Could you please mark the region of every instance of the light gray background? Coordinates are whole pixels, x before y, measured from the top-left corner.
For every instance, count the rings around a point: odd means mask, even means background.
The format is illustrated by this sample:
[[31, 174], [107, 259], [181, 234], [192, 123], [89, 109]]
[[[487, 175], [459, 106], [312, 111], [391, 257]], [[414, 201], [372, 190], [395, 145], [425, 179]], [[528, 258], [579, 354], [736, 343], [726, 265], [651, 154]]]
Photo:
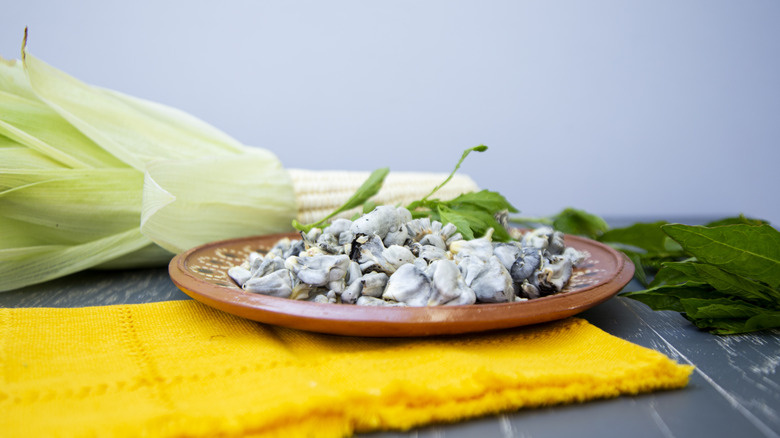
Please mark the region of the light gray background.
[[396, 170], [449, 172], [463, 149], [484, 142], [491, 150], [470, 157], [462, 169], [482, 187], [501, 192], [526, 215], [546, 215], [570, 205], [606, 216], [727, 215], [742, 213], [780, 223], [779, 187], [780, 135], [780, 1], [425, 1], [223, 1], [2, 1], [0, 20], [0, 55], [18, 59], [24, 26], [29, 26], [29, 51], [48, 63], [84, 81], [171, 105], [200, 117], [246, 143], [273, 150], [288, 168], [368, 170], [387, 165]]

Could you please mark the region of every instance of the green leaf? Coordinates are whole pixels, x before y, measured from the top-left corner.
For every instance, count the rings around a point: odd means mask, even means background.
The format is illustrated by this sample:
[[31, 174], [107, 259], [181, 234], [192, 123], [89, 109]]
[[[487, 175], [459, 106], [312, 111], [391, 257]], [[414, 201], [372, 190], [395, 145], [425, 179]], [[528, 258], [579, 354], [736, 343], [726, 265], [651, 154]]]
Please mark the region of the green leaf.
[[[438, 210], [442, 219], [441, 223], [451, 222], [457, 227], [459, 232], [467, 239], [467, 234], [464, 234], [462, 227], [467, 225], [473, 237], [482, 237], [489, 229], [493, 228], [492, 241], [506, 242], [513, 239], [506, 230], [493, 216], [490, 212], [476, 209], [471, 210], [467, 209], [457, 209], [459, 210], [450, 209], [445, 205], [440, 205]], [[459, 227], [456, 222], [452, 222], [453, 218], [465, 224]]]
[[350, 198], [340, 207], [332, 212], [327, 216], [319, 221], [311, 224], [301, 224], [296, 220], [292, 220], [292, 225], [297, 229], [301, 231], [308, 232], [313, 228], [318, 227], [324, 224], [330, 219], [340, 213], [357, 207], [362, 205], [379, 192], [387, 175], [389, 172], [389, 168], [385, 167], [373, 171], [369, 176]]
[[440, 220], [443, 224], [450, 223], [456, 226], [456, 227], [465, 240], [470, 240], [475, 237], [469, 219], [465, 217], [461, 214], [444, 205], [439, 205], [438, 212]]
[[630, 251], [623, 251], [626, 256], [631, 260], [635, 267], [634, 278], [638, 281], [646, 288], [649, 284], [645, 270], [643, 267], [643, 262], [640, 255], [638, 253]]
[[755, 226], [738, 224], [710, 228], [699, 226], [692, 226], [676, 224], [662, 226], [662, 229], [688, 252], [704, 263], [712, 264], [735, 274], [763, 282], [777, 289], [780, 285], [780, 232], [768, 225]]
[[462, 194], [448, 201], [444, 201], [450, 207], [455, 208], [458, 206], [465, 206], [473, 208], [478, 208], [493, 213], [502, 211], [517, 212], [517, 209], [508, 202], [505, 197], [499, 193], [487, 190], [480, 190], [482, 191]]
[[520, 217], [514, 216], [510, 217], [510, 221], [516, 226], [527, 228], [533, 228], [544, 225], [551, 226], [555, 229], [564, 233], [584, 236], [595, 239], [609, 229], [608, 224], [600, 217], [582, 210], [575, 209], [569, 207], [554, 215], [546, 217]]
[[345, 211], [359, 206], [367, 201], [372, 197], [378, 193], [381, 188], [386, 177], [389, 172], [389, 168], [383, 168], [377, 169], [371, 173], [367, 179], [345, 203], [344, 205], [337, 210], [337, 212]]
[[745, 333], [775, 328], [780, 328], [780, 312], [772, 311], [766, 311], [762, 313], [746, 319], [744, 318], [692, 318], [687, 315], [683, 315], [695, 325], [699, 328], [707, 330], [714, 334], [723, 335], [727, 335]]
[[768, 224], [768, 222], [760, 219], [748, 218], [742, 214], [736, 217], [724, 218], [705, 224], [706, 227], [712, 227], [730, 225], [740, 224], [755, 225], [759, 225]]
[[726, 334], [741, 333], [775, 327], [780, 327], [780, 311], [776, 297], [779, 292], [764, 285], [722, 270], [714, 266], [698, 262], [687, 262], [665, 263], [648, 290], [620, 294], [644, 303], [654, 310], [671, 310], [679, 312], [696, 326], [716, 334]]
[[644, 303], [654, 310], [670, 310], [679, 312], [698, 327], [720, 334], [738, 333], [780, 326], [780, 291], [777, 286], [780, 280], [780, 233], [760, 220], [739, 216], [711, 222], [707, 227], [670, 224], [662, 221], [651, 223], [637, 223], [625, 228], [608, 230], [596, 239], [624, 252], [636, 266], [635, 277], [644, 284], [645, 271], [660, 267], [648, 289], [620, 294]]
[[564, 233], [578, 235], [586, 236], [594, 239], [608, 230], [609, 226], [601, 217], [585, 212], [586, 211], [572, 208], [566, 208], [557, 215], [553, 217], [553, 228]]
[[471, 239], [485, 234], [489, 228], [493, 228], [493, 240], [505, 242], [511, 240], [511, 236], [503, 225], [496, 220], [495, 215], [499, 211], [515, 210], [504, 197], [498, 193], [485, 190], [477, 192], [467, 193], [447, 201], [435, 199], [423, 199], [410, 203], [407, 207], [412, 213], [414, 217], [429, 217], [433, 220], [438, 220], [445, 224], [449, 222], [454, 224], [465, 239]]
[[377, 207], [376, 203], [370, 200], [368, 200], [363, 204], [362, 209], [363, 215], [372, 211]]
[[749, 318], [763, 313], [765, 310], [761, 307], [750, 304], [743, 301], [730, 298], [686, 298], [679, 301], [688, 317], [697, 319], [740, 318]]
[[701, 329], [709, 331], [711, 333], [721, 335], [727, 335], [743, 333], [753, 331], [747, 328], [747, 320], [743, 319], [729, 319], [725, 318], [715, 319], [704, 318], [700, 319], [692, 318], [685, 314], [682, 315], [696, 326]]
[[685, 312], [685, 308], [681, 304], [681, 299], [694, 298], [719, 298], [723, 296], [705, 283], [697, 282], [688, 282], [681, 285], [666, 285], [654, 287], [642, 291], [626, 292], [620, 295], [639, 301], [647, 305], [654, 310], [670, 310], [680, 312]]
[[429, 207], [422, 209], [410, 210], [413, 219], [428, 218], [432, 221], [436, 220], [441, 222], [441, 219], [439, 215], [438, 206], [443, 204], [434, 203]]
[[491, 213], [484, 211], [479, 211], [475, 210], [472, 212], [466, 211], [466, 217], [478, 217], [482, 219], [482, 223], [486, 224], [485, 229], [479, 229], [477, 234], [479, 238], [484, 235], [489, 229], [493, 228], [492, 240], [499, 242], [507, 242], [512, 240], [512, 238], [507, 231], [495, 218]]
[[[644, 285], [647, 285], [647, 276], [659, 269], [662, 263], [677, 260], [684, 255], [679, 245], [667, 236], [660, 227], [667, 222], [661, 221], [650, 223], [638, 223], [622, 228], [610, 229], [596, 239], [611, 246], [623, 252], [631, 258], [636, 268], [634, 277]], [[675, 244], [670, 246], [669, 242]]]
[[688, 263], [694, 268], [700, 279], [707, 282], [716, 289], [722, 292], [742, 299], [760, 304], [780, 306], [780, 292], [758, 282], [752, 280], [723, 270], [715, 266], [699, 263]]
[[444, 181], [433, 189], [432, 191], [422, 198], [422, 202], [426, 200], [445, 185], [449, 182], [460, 167], [460, 166], [465, 159], [472, 151], [481, 152], [487, 151], [488, 147], [484, 145], [479, 145], [474, 147], [466, 149], [463, 153], [460, 159], [456, 165], [454, 169]]
[[780, 311], [772, 311], [770, 312], [765, 312], [748, 319], [745, 325], [746, 331], [754, 331], [775, 328], [780, 328]]
[[663, 231], [661, 226], [668, 223], [664, 221], [649, 223], [637, 223], [627, 227], [608, 230], [597, 239], [605, 243], [615, 242], [640, 248], [649, 252], [662, 253], [666, 253], [667, 249], [664, 242], [669, 238]]
[[650, 285], [652, 287], [663, 285], [670, 285], [681, 284], [690, 281], [701, 281], [700, 276], [691, 262], [664, 262]]

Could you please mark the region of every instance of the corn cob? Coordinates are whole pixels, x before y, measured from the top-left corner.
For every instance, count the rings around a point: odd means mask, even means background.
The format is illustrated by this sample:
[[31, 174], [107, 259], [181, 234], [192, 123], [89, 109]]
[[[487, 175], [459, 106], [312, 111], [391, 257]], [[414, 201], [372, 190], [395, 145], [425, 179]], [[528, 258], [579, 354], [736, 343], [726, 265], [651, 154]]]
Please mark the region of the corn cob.
[[[297, 220], [302, 223], [313, 223], [326, 216], [334, 210], [344, 204], [347, 200], [368, 177], [371, 172], [353, 171], [323, 171], [296, 169], [288, 169], [292, 181], [297, 204]], [[425, 196], [449, 175], [444, 173], [390, 172], [386, 178], [382, 188], [372, 200], [377, 204], [396, 205], [404, 205]], [[465, 174], [456, 174], [446, 185], [436, 192], [435, 198], [450, 199], [464, 193], [478, 190], [476, 183]], [[336, 217], [348, 218], [359, 212], [359, 208], [344, 212]]]

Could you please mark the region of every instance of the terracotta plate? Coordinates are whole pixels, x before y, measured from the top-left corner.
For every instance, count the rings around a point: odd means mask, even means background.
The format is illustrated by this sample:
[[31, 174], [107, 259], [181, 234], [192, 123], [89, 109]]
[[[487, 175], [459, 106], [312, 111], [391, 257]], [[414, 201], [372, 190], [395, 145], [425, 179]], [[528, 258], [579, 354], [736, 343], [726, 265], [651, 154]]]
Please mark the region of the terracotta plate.
[[178, 255], [170, 262], [169, 273], [175, 284], [185, 293], [204, 304], [238, 316], [265, 323], [316, 332], [351, 336], [400, 337], [454, 334], [484, 331], [547, 322], [571, 316], [604, 302], [619, 292], [633, 278], [634, 266], [623, 254], [596, 241], [569, 235], [565, 236], [566, 244], [586, 253], [588, 257], [575, 271], [569, 283], [562, 293], [533, 300], [512, 303], [427, 307], [374, 307], [340, 304], [327, 304], [272, 297], [243, 291], [227, 275], [227, 269], [243, 262], [251, 251], [265, 252], [282, 237], [299, 238], [296, 233], [234, 239], [205, 244]]

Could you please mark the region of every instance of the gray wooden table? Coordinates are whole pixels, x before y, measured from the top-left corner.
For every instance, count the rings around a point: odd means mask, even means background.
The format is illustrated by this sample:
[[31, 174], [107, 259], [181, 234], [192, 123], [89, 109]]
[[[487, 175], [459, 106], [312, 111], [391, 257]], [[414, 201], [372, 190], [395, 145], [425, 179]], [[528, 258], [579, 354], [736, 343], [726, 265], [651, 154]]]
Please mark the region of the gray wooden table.
[[[374, 437], [502, 437], [531, 438], [572, 436], [591, 437], [667, 438], [674, 437], [780, 437], [780, 331], [775, 330], [746, 335], [716, 336], [701, 332], [675, 312], [653, 312], [645, 306], [628, 298], [616, 297], [579, 315], [609, 333], [634, 343], [657, 350], [680, 362], [695, 365], [696, 369], [685, 389], [547, 408], [531, 409], [447, 425], [425, 427], [405, 433], [381, 433], [366, 435]], [[0, 307], [75, 307], [190, 299], [173, 284], [164, 268], [117, 271], [86, 271], [46, 283], [0, 294]], [[633, 281], [624, 290], [636, 290], [641, 287]]]

